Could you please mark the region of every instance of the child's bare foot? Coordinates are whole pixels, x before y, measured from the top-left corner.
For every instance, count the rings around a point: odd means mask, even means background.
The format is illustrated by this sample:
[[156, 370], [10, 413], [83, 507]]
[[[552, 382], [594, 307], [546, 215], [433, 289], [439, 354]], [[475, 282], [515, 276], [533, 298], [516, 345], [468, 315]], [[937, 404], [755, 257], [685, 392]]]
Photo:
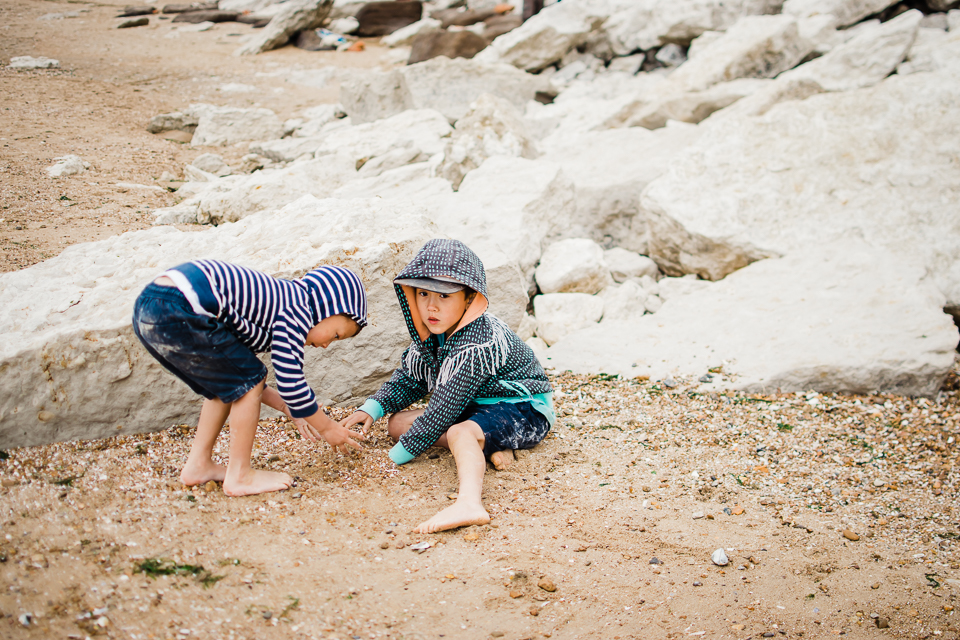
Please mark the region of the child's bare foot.
[[489, 513], [480, 505], [469, 505], [458, 502], [451, 506], [441, 511], [427, 521], [422, 523], [415, 529], [415, 533], [433, 533], [465, 526], [486, 524], [490, 522]]
[[237, 477], [229, 476], [224, 480], [223, 489], [225, 494], [232, 497], [265, 493], [286, 490], [292, 485], [293, 479], [288, 474], [281, 472], [275, 472], [251, 469], [242, 475], [238, 474]]
[[514, 450], [508, 448], [507, 450], [499, 451], [492, 454], [490, 458], [491, 462], [497, 470], [504, 470], [508, 468], [515, 459]]
[[217, 464], [208, 459], [200, 462], [194, 462], [189, 459], [182, 470], [180, 476], [180, 481], [187, 486], [194, 486], [204, 484], [209, 481], [223, 482], [226, 475], [226, 469], [223, 465]]

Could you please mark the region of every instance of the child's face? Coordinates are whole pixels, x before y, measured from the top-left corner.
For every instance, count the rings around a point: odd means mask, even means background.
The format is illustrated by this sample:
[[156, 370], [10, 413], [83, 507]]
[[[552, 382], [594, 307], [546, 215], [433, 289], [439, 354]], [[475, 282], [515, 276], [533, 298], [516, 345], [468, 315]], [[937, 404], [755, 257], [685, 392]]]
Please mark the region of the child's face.
[[450, 294], [444, 294], [416, 288], [416, 302], [420, 317], [432, 334], [439, 334], [444, 333], [448, 335], [453, 331], [463, 316], [466, 309], [466, 296], [463, 290]]
[[341, 340], [355, 336], [359, 332], [359, 327], [354, 320], [344, 315], [334, 315], [326, 318], [322, 320], [310, 330], [304, 344], [314, 347], [326, 348], [333, 342], [337, 340]]

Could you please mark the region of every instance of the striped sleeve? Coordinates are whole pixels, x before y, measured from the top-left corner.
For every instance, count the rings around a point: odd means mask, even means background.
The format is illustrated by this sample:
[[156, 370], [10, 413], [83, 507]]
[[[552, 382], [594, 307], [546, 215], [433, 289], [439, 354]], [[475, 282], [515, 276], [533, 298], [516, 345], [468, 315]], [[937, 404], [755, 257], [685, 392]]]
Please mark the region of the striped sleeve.
[[305, 311], [292, 307], [277, 317], [273, 327], [271, 358], [275, 374], [278, 392], [290, 411], [291, 415], [296, 418], [305, 418], [313, 415], [319, 411], [316, 396], [306, 381], [303, 369], [305, 340], [311, 328], [311, 320]]

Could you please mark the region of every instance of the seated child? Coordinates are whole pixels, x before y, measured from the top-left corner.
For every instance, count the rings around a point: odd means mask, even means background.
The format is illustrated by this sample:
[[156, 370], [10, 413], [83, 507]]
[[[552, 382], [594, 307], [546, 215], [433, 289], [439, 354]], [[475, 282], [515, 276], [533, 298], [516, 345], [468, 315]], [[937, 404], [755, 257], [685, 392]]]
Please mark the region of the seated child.
[[[393, 282], [413, 342], [403, 355], [401, 365], [386, 384], [356, 412], [340, 423], [346, 427], [362, 423], [364, 431], [386, 413], [392, 413], [387, 430], [396, 443], [389, 455], [396, 464], [406, 464], [434, 444], [449, 448], [455, 460], [460, 483], [456, 503], [419, 525], [417, 532], [427, 533], [490, 522], [480, 498], [487, 457], [497, 469], [504, 469], [514, 457], [513, 449], [531, 449], [546, 436], [555, 419], [552, 404], [552, 387], [532, 350], [502, 321], [486, 312], [488, 305], [484, 267], [478, 257], [461, 241], [430, 239]], [[402, 411], [431, 392], [426, 410]]]
[[[225, 494], [235, 497], [289, 489], [293, 479], [286, 473], [253, 470], [250, 458], [262, 402], [294, 419], [303, 437], [315, 442], [320, 436], [336, 449], [358, 448], [363, 436], [334, 423], [320, 408], [303, 374], [304, 345], [325, 348], [334, 341], [354, 337], [366, 323], [366, 293], [358, 276], [343, 267], [321, 266], [298, 280], [281, 280], [254, 270], [215, 260], [200, 260], [179, 265], [163, 273], [144, 289], [136, 301], [133, 317], [134, 332], [151, 355], [204, 399], [192, 448], [179, 479], [188, 486], [222, 480]], [[229, 414], [230, 422], [229, 459], [226, 468], [212, 461], [212, 448]], [[270, 351], [277, 382], [277, 391], [265, 386], [267, 369], [254, 353]]]

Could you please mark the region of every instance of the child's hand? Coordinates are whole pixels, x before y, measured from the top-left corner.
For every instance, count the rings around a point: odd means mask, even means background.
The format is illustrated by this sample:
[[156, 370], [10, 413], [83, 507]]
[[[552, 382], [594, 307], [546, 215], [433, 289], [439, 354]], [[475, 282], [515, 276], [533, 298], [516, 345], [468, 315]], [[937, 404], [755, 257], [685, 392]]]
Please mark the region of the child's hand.
[[320, 432], [315, 429], [303, 418], [290, 418], [303, 438], [312, 442], [318, 442], [321, 437]]
[[321, 438], [333, 447], [336, 451], [344, 453], [350, 452], [350, 448], [361, 450], [361, 445], [357, 442], [364, 440], [364, 435], [351, 430], [342, 426], [328, 417], [328, 416], [321, 410], [305, 419], [306, 424], [303, 430], [298, 423], [298, 428], [303, 436], [309, 440], [316, 442]]
[[339, 422], [339, 425], [345, 428], [349, 428], [355, 425], [362, 423], [361, 429], [361, 433], [365, 434], [374, 421], [371, 415], [359, 410]]

